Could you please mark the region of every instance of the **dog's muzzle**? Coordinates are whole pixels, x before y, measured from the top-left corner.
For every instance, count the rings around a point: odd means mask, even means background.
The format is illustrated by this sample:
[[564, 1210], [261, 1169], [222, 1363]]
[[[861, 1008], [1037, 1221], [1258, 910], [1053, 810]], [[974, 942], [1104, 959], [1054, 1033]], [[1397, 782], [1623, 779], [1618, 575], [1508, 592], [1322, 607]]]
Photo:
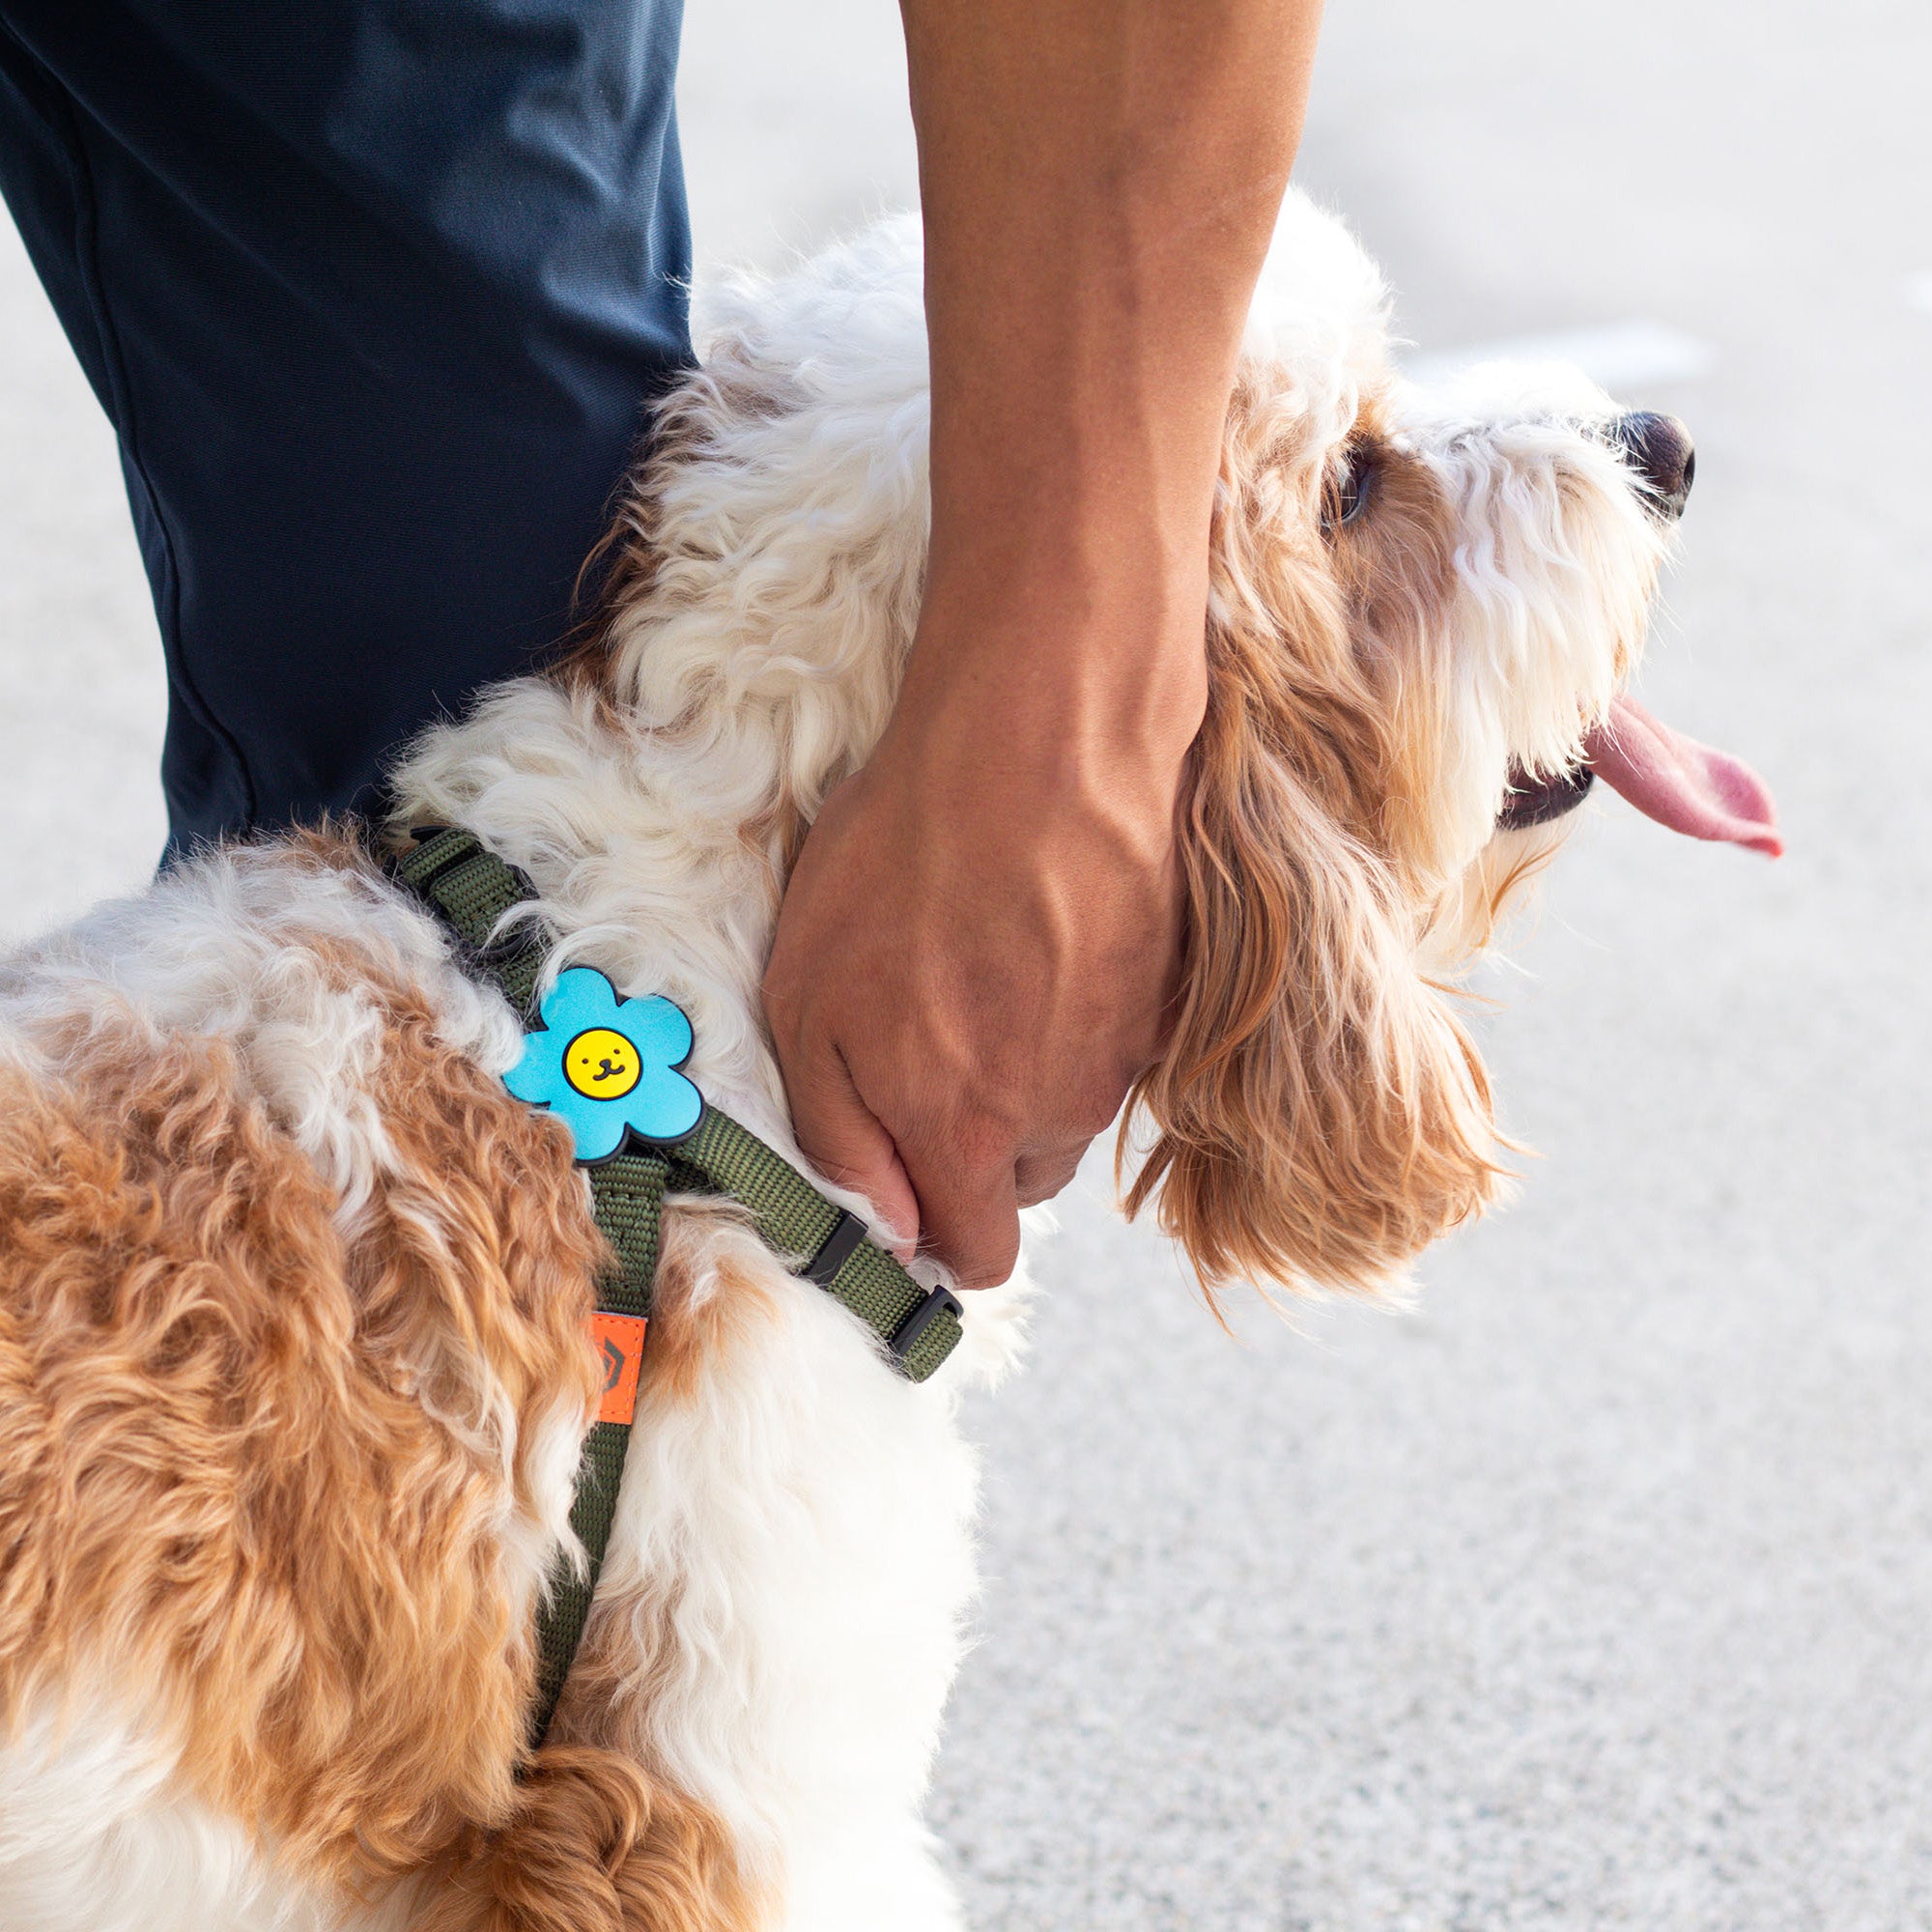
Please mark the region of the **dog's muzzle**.
[[[1673, 522], [1683, 514], [1695, 474], [1694, 445], [1687, 426], [1675, 416], [1652, 412], [1634, 412], [1618, 416], [1608, 426], [1608, 438], [1629, 462], [1648, 506], [1662, 519]], [[1507, 799], [1497, 820], [1498, 831], [1521, 830], [1552, 822], [1580, 806], [1595, 781], [1595, 772], [1586, 764], [1549, 778], [1534, 777], [1519, 767], [1511, 770]]]
[[1610, 425], [1610, 439], [1626, 456], [1640, 482], [1650, 506], [1662, 518], [1673, 522], [1683, 514], [1695, 474], [1694, 445], [1687, 426], [1673, 415], [1638, 411], [1619, 416]]
[[1518, 767], [1511, 771], [1508, 795], [1497, 820], [1498, 831], [1520, 830], [1552, 822], [1579, 806], [1595, 782], [1595, 772], [1586, 764], [1550, 778], [1533, 777]]

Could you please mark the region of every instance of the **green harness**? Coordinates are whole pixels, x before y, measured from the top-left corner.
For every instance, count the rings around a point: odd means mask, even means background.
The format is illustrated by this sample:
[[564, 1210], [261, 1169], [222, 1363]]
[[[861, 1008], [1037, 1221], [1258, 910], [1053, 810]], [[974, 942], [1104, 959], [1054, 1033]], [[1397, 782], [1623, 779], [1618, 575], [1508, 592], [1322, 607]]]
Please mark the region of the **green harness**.
[[[792, 1165], [725, 1114], [704, 1102], [695, 1127], [669, 1143], [630, 1136], [608, 1157], [585, 1163], [597, 1223], [615, 1259], [598, 1284], [595, 1329], [607, 1375], [602, 1407], [585, 1443], [570, 1521], [589, 1559], [583, 1576], [560, 1564], [540, 1611], [538, 1691], [531, 1731], [533, 1746], [545, 1735], [581, 1639], [614, 1517], [657, 1264], [663, 1204], [668, 1190], [725, 1196], [747, 1210], [766, 1243], [866, 1323], [898, 1371], [916, 1383], [931, 1376], [960, 1340], [960, 1302], [945, 1289], [926, 1291], [866, 1235], [863, 1223], [829, 1201]], [[457, 936], [466, 967], [499, 989], [527, 1025], [536, 1018], [536, 995], [552, 941], [534, 927], [497, 938], [505, 914], [536, 897], [528, 880], [461, 829], [424, 827], [389, 869]]]

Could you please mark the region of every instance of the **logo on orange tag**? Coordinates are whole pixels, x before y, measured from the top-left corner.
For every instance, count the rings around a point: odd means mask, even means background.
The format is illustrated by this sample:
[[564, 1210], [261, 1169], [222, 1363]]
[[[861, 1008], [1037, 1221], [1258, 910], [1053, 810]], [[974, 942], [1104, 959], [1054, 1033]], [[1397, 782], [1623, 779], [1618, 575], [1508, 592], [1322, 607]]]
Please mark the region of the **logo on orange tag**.
[[646, 1323], [644, 1318], [599, 1311], [593, 1315], [592, 1333], [598, 1349], [604, 1376], [602, 1397], [597, 1419], [604, 1423], [630, 1424], [634, 1418]]

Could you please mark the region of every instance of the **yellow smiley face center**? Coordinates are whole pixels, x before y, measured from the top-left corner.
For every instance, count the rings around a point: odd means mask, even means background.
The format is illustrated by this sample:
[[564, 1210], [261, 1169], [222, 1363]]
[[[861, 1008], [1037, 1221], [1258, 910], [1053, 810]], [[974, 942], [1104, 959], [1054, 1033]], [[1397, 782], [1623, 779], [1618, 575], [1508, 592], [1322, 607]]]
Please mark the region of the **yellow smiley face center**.
[[636, 1046], [623, 1035], [608, 1028], [593, 1028], [575, 1037], [564, 1051], [563, 1069], [567, 1082], [578, 1093], [592, 1098], [609, 1099], [621, 1097], [637, 1087], [642, 1067]]

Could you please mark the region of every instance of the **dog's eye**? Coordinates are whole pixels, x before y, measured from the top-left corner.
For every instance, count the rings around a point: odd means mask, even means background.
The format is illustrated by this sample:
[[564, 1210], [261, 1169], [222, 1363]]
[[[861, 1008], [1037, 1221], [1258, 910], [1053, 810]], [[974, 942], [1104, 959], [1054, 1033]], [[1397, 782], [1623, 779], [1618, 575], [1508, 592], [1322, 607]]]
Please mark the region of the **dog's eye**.
[[1332, 535], [1335, 530], [1355, 521], [1363, 511], [1373, 492], [1375, 471], [1372, 463], [1360, 452], [1350, 452], [1328, 481], [1323, 491], [1322, 526], [1324, 534]]

